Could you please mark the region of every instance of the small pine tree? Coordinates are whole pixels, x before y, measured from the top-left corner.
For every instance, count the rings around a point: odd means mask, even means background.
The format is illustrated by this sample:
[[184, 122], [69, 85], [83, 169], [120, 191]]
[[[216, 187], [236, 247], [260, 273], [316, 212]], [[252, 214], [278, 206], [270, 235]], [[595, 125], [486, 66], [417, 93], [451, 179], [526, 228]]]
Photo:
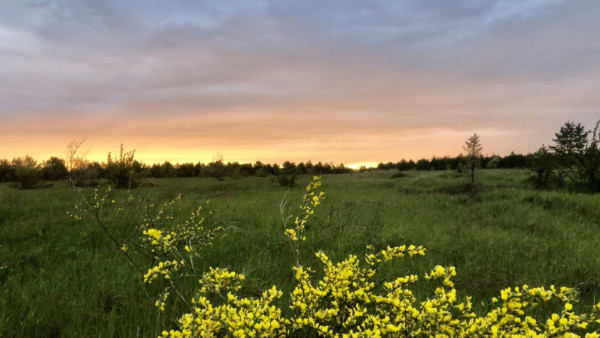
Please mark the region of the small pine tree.
[[475, 169], [479, 166], [481, 159], [482, 146], [480, 141], [480, 137], [475, 132], [466, 142], [463, 148], [466, 152], [465, 160], [467, 168], [470, 172], [471, 179], [471, 183], [475, 183]]

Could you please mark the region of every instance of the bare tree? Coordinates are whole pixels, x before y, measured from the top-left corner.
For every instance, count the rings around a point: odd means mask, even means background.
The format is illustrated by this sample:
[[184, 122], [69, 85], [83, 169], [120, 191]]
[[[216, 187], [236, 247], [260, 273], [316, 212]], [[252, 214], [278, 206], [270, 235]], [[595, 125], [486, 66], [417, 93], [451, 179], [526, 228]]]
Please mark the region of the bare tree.
[[85, 136], [78, 139], [75, 139], [68, 143], [65, 148], [65, 165], [69, 173], [69, 180], [73, 188], [74, 186], [74, 175], [75, 171], [81, 169], [85, 166], [86, 162], [85, 158], [88, 154], [90, 150], [84, 150], [81, 148], [83, 144], [88, 138]]
[[471, 175], [471, 183], [475, 183], [475, 170], [479, 165], [481, 157], [482, 147], [479, 136], [475, 132], [466, 142], [463, 148], [467, 153], [465, 158], [467, 167], [470, 171]]

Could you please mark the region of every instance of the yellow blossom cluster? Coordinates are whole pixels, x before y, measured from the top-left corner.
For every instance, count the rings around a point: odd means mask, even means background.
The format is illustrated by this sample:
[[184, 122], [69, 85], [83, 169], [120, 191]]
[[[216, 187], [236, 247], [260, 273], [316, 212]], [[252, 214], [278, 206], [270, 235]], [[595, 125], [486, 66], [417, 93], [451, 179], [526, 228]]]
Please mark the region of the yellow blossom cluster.
[[182, 199], [182, 195], [178, 194], [177, 196], [168, 202], [156, 205], [154, 204], [144, 205], [146, 211], [142, 218], [142, 221], [139, 227], [142, 231], [152, 228], [160, 228], [165, 226], [165, 223], [171, 223], [174, 219], [174, 213], [170, 209], [175, 207]]
[[75, 204], [73, 212], [69, 211], [67, 211], [67, 215], [71, 218], [76, 221], [80, 221], [83, 219], [82, 214], [83, 214], [87, 213], [87, 209], [80, 203], [76, 204]]
[[202, 215], [203, 209], [200, 205], [196, 211], [192, 212], [189, 218], [182, 223], [175, 223], [173, 215], [165, 210], [173, 206], [182, 199], [180, 194], [175, 199], [163, 205], [151, 216], [147, 215], [144, 217], [144, 221], [140, 227], [144, 236], [143, 241], [150, 245], [149, 251], [153, 253], [157, 256], [164, 256], [164, 254], [172, 253], [182, 249], [198, 258], [202, 249], [211, 246], [216, 235], [223, 230], [222, 227], [206, 228], [204, 225], [205, 219]]
[[211, 292], [220, 294], [222, 292], [237, 291], [241, 288], [241, 284], [245, 277], [243, 274], [238, 274], [225, 268], [214, 268], [210, 267], [210, 271], [203, 274], [203, 275], [199, 282], [201, 286], [200, 292], [203, 293]]
[[365, 259], [368, 265], [374, 266], [383, 261], [389, 261], [397, 258], [401, 258], [408, 254], [411, 257], [418, 255], [425, 256], [425, 248], [421, 246], [408, 245], [408, 247], [405, 245], [393, 247], [388, 246], [386, 249], [382, 250], [378, 253], [372, 253], [374, 250], [373, 246], [369, 245], [368, 244], [367, 248], [371, 253], [365, 255]]
[[[470, 332], [476, 333], [487, 332], [494, 334], [508, 333], [512, 335], [519, 335], [537, 337], [555, 336], [559, 335], [577, 337], [583, 334], [587, 337], [592, 336], [597, 332], [600, 322], [597, 318], [597, 313], [600, 308], [600, 302], [594, 309], [591, 314], [582, 314], [578, 315], [574, 313], [572, 303], [577, 301], [577, 291], [571, 288], [563, 287], [558, 289], [551, 285], [549, 289], [542, 287], [530, 288], [527, 284], [521, 287], [509, 288], [500, 291], [500, 299], [493, 297], [492, 303], [499, 303], [498, 307], [489, 312], [486, 316], [474, 318], [471, 322]], [[545, 320], [539, 321], [529, 314], [533, 308], [544, 302], [548, 302], [553, 300], [557, 300], [565, 304], [561, 314], [553, 313]], [[595, 329], [589, 330], [594, 325]]]
[[155, 305], [159, 310], [164, 312], [165, 310], [165, 305], [169, 295], [170, 295], [170, 292], [168, 290], [164, 290], [161, 296], [156, 300]]
[[[502, 290], [500, 294], [500, 306], [481, 316], [474, 314], [470, 296], [463, 302], [458, 302], [456, 290], [447, 282], [455, 273], [455, 269], [437, 266], [424, 278], [442, 281], [431, 297], [418, 301], [408, 286], [420, 280], [416, 275], [400, 277], [391, 282], [384, 282], [380, 288], [368, 274], [369, 264], [362, 268], [358, 257], [353, 255], [335, 265], [324, 253], [315, 254], [324, 265], [324, 277], [316, 283], [311, 283], [312, 268], [295, 267], [295, 277], [298, 283], [291, 296], [292, 315], [288, 318], [282, 317], [280, 309], [271, 304], [272, 300], [281, 297], [281, 292], [274, 287], [257, 299], [239, 298], [231, 292], [227, 293], [225, 305], [215, 306], [204, 295], [194, 302], [194, 312], [186, 314], [179, 320], [179, 330], [163, 331], [163, 337], [181, 337], [227, 335], [237, 337], [249, 337], [309, 334], [327, 337], [369, 337], [400, 336], [473, 337], [477, 336], [546, 337], [560, 335], [566, 337], [596, 337], [600, 322], [597, 318], [600, 304], [588, 315], [574, 313], [572, 304], [575, 300], [574, 290], [569, 288], [530, 288], [526, 286]], [[536, 320], [530, 312], [537, 305], [552, 300], [564, 301], [564, 310], [559, 314], [553, 314], [546, 320]], [[222, 270], [223, 277], [213, 279], [229, 279], [239, 276]]]
[[111, 185], [107, 185], [103, 194], [102, 197], [99, 197], [99, 188], [95, 188], [94, 191], [93, 201], [92, 205], [94, 209], [101, 210], [101, 209], [104, 205], [106, 200], [108, 199], [108, 195], [109, 195], [112, 189]]
[[179, 266], [185, 265], [185, 261], [181, 260], [181, 261], [174, 260], [168, 261], [160, 262], [148, 270], [144, 277], [144, 282], [150, 284], [159, 276], [162, 275], [166, 279], [170, 279], [172, 271], [176, 271], [181, 267]]
[[[176, 198], [155, 208], [151, 205], [147, 210], [152, 212], [148, 212], [140, 226], [143, 236], [141, 242], [147, 246], [146, 250], [153, 256], [153, 265], [149, 268], [144, 276], [144, 283], [151, 284], [156, 278], [161, 277], [167, 282], [162, 294], [155, 302], [160, 311], [164, 311], [170, 289], [179, 290], [174, 283], [179, 280], [197, 276], [194, 264], [194, 258], [200, 257], [202, 249], [211, 246], [216, 235], [223, 230], [222, 227], [207, 227], [203, 215], [204, 209], [200, 206], [186, 219], [182, 222], [176, 222], [173, 214], [170, 210], [183, 198], [179, 194]], [[221, 269], [211, 269], [211, 272], [203, 275], [204, 285], [210, 285], [217, 289], [227, 287], [227, 282], [235, 280], [235, 273], [227, 277], [228, 271]], [[183, 293], [177, 291], [177, 296], [188, 303]], [[181, 267], [187, 268], [182, 271]]]
[[[112, 185], [108, 184], [104, 188], [100, 187], [93, 189], [93, 195], [89, 199], [84, 197], [80, 190], [78, 192], [83, 201], [74, 205], [74, 212], [67, 211], [67, 214], [76, 221], [82, 220], [84, 214], [91, 213], [99, 220], [102, 219], [106, 207], [117, 205], [117, 201], [112, 197], [113, 191]], [[131, 192], [129, 192], [129, 198], [127, 202], [117, 206], [117, 213], [124, 210], [124, 206], [132, 200]]]
[[[98, 218], [102, 218], [101, 217], [102, 210], [111, 193], [112, 189], [111, 185], [107, 185], [105, 189], [102, 192], [102, 196], [100, 196], [100, 188], [94, 188], [92, 199], [88, 200], [84, 198], [82, 202], [75, 204], [73, 212], [67, 211], [67, 214], [72, 218], [77, 221], [83, 220], [83, 215], [87, 213], [91, 210]], [[111, 199], [111, 203], [115, 203], [115, 201]]]
[[452, 277], [456, 276], [456, 272], [455, 267], [453, 267], [445, 268], [439, 265], [436, 265], [433, 270], [431, 270], [430, 274], [426, 274], [425, 277], [427, 279], [442, 279], [444, 285], [450, 287], [454, 287], [454, 283], [451, 280]]
[[248, 298], [241, 298], [231, 293], [227, 293], [225, 303], [215, 306], [207, 297], [201, 296], [193, 301], [194, 311], [183, 315], [179, 320], [179, 330], [162, 331], [162, 337], [210, 337], [221, 336], [244, 337], [282, 337], [287, 335], [287, 321], [282, 317], [281, 310], [272, 303], [283, 295], [274, 285], [272, 288], [262, 293], [261, 297], [256, 299]]
[[[357, 256], [351, 255], [346, 259], [336, 264], [332, 263], [324, 253], [320, 252], [316, 255], [324, 266], [324, 277], [319, 281], [312, 284], [311, 279], [312, 270], [298, 266], [294, 268], [298, 285], [293, 291], [291, 297], [291, 308], [294, 312], [294, 318], [290, 319], [293, 330], [302, 330], [308, 327], [323, 336], [336, 336], [343, 333], [350, 335], [373, 335], [377, 332], [395, 332], [389, 328], [380, 328], [382, 321], [376, 314], [381, 310], [387, 308], [389, 304], [396, 305], [399, 309], [403, 302], [408, 298], [413, 301], [412, 293], [401, 290], [401, 286], [418, 281], [418, 277], [414, 275], [401, 277], [392, 282], [385, 283], [383, 288], [388, 294], [378, 295], [374, 276], [376, 272], [376, 265], [381, 262], [403, 257], [407, 254], [411, 257], [415, 255], [424, 255], [425, 248], [412, 246], [389, 247], [376, 253], [372, 253], [373, 248], [369, 246], [370, 252], [365, 255], [366, 265], [362, 266]], [[387, 314], [383, 319], [383, 323], [390, 326], [393, 322]]]
[[324, 198], [325, 193], [319, 190], [322, 184], [320, 176], [314, 176], [311, 182], [306, 187], [306, 192], [303, 196], [302, 203], [300, 206], [300, 215], [294, 218], [294, 227], [286, 229], [285, 232], [286, 236], [295, 242], [300, 241], [305, 241], [306, 237], [304, 233], [306, 228], [307, 221], [314, 213], [315, 208], [321, 203]]
[[152, 228], [150, 229], [142, 231], [145, 236], [144, 240], [148, 242], [153, 246], [151, 250], [152, 252], [156, 252], [156, 249], [159, 248], [163, 251], [168, 251], [171, 249], [177, 238], [177, 234], [172, 231], [169, 234], [163, 235], [163, 231], [156, 229]]

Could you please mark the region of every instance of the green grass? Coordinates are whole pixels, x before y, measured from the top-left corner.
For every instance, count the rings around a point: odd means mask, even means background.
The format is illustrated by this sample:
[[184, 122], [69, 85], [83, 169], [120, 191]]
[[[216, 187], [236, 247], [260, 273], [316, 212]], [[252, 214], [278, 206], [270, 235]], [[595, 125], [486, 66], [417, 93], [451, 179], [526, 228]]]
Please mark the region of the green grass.
[[[488, 305], [487, 301], [504, 287], [525, 284], [532, 286], [556, 284], [577, 287], [581, 293], [581, 307], [589, 306], [600, 298], [600, 257], [597, 245], [600, 241], [600, 195], [585, 195], [554, 191], [543, 192], [532, 190], [527, 183], [528, 172], [521, 170], [483, 170], [478, 172], [479, 185], [469, 185], [467, 176], [449, 172], [409, 172], [396, 175], [392, 172], [370, 172], [323, 177], [325, 199], [310, 222], [306, 241], [302, 247], [301, 260], [306, 265], [317, 263], [313, 253], [322, 249], [332, 260], [340, 260], [352, 253], [360, 255], [369, 243], [380, 249], [390, 245], [413, 244], [427, 246], [427, 256], [395, 263], [381, 269], [382, 278], [413, 273], [423, 274], [437, 264], [457, 266], [456, 286], [460, 295], [474, 295], [476, 304], [482, 312]], [[147, 296], [133, 267], [91, 218], [78, 222], [66, 216], [81, 197], [64, 182], [59, 182], [49, 189], [19, 190], [0, 184], [0, 336], [102, 336], [155, 336], [171, 323], [158, 317], [153, 298]], [[310, 177], [300, 177], [298, 186], [288, 190], [272, 183], [268, 178], [252, 178], [219, 182], [213, 179], [160, 179], [132, 192], [146, 203], [163, 203], [182, 193], [183, 197], [178, 214], [184, 218], [207, 199], [215, 222], [227, 229], [204, 255], [203, 267], [220, 266], [247, 274], [247, 294], [255, 294], [275, 284], [286, 292], [295, 286], [291, 267], [295, 262], [292, 249], [284, 235], [280, 207], [285, 195], [285, 216], [294, 213]], [[105, 217], [106, 226], [120, 239], [134, 232], [142, 210], [134, 210], [124, 214]], [[416, 293], [426, 296], [430, 290], [423, 288]], [[92, 190], [82, 190], [83, 195], [89, 196]], [[125, 190], [116, 194], [126, 196]]]

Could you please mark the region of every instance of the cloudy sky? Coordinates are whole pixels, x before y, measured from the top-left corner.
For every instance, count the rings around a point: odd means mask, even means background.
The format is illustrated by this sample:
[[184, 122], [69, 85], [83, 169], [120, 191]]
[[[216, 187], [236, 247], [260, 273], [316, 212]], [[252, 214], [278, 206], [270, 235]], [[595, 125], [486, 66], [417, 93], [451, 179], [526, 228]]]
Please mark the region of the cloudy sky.
[[459, 154], [466, 139], [475, 132], [480, 134], [485, 153], [501, 154], [534, 152], [542, 143], [549, 144], [555, 132], [569, 119], [591, 127], [600, 117], [600, 1], [520, 0], [508, 1], [358, 0], [276, 0], [268, 1], [62, 0], [50, 1], [0, 0], [0, 159], [29, 154], [41, 160], [62, 155], [67, 142], [85, 136], [91, 159], [103, 160], [122, 143], [146, 163], [211, 161], [218, 153], [227, 161], [253, 162], [320, 161], [351, 164]]

